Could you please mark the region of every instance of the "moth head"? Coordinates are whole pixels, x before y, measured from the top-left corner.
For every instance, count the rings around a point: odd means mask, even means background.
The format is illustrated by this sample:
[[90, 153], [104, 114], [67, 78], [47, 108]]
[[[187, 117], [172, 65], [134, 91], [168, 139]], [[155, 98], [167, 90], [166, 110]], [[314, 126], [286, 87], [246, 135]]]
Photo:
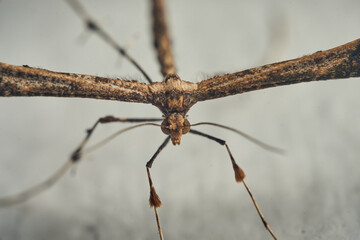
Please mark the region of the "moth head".
[[177, 113], [173, 113], [167, 116], [166, 116], [161, 125], [161, 129], [164, 134], [169, 135], [170, 135], [173, 145], [180, 145], [180, 142], [182, 135], [188, 133], [190, 130], [190, 124], [189, 122], [184, 115]]

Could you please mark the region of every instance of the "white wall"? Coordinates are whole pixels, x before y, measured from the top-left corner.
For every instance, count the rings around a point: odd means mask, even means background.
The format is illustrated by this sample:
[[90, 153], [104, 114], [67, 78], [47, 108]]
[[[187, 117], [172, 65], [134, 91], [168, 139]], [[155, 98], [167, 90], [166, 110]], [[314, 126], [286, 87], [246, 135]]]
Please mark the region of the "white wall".
[[[355, 79], [302, 84], [258, 91], [197, 104], [189, 112], [190, 122], [211, 121], [236, 127], [266, 142], [284, 148], [288, 154], [280, 156], [261, 149], [231, 132], [210, 127], [202, 127], [197, 129], [227, 140], [237, 161], [247, 174], [247, 181], [272, 228], [281, 239], [360, 239], [360, 178], [358, 173], [360, 150], [360, 78]], [[360, 2], [356, 0], [308, 1], [202, 1], [169, 1], [168, 8], [178, 75], [186, 80], [199, 81], [214, 73], [233, 72], [271, 62], [289, 59], [340, 45], [360, 37]], [[19, 239], [158, 239], [152, 208], [148, 207], [148, 188], [145, 165], [165, 137], [159, 129], [148, 127], [124, 134], [111, 143], [87, 157], [75, 170], [75, 174], [68, 174], [49, 191], [23, 204], [0, 210], [0, 239]], [[198, 136], [185, 135], [179, 148], [168, 145], [153, 165], [152, 173], [156, 188], [163, 202], [160, 214], [166, 239], [239, 239], [270, 239], [261, 222], [243, 186], [235, 183], [231, 166], [225, 148]], [[85, 129], [91, 126], [97, 118], [110, 114], [121, 117], [161, 117], [160, 112], [154, 106], [116, 102], [74, 99], [34, 98], [0, 98], [0, 197], [21, 191], [43, 180], [62, 164], [85, 136]], [[49, 1], [3, 0], [0, 4], [0, 61], [20, 65], [25, 64], [57, 71], [93, 74], [104, 76], [142, 78], [138, 72], [92, 33], [83, 45], [78, 38], [84, 31], [82, 23], [64, 1]], [[145, 1], [82, 1], [88, 10], [119, 43], [125, 43], [135, 34], [137, 38], [130, 51], [156, 82], [162, 80], [151, 42], [149, 4]], [[93, 139], [98, 140], [124, 126], [119, 124], [100, 127]]]

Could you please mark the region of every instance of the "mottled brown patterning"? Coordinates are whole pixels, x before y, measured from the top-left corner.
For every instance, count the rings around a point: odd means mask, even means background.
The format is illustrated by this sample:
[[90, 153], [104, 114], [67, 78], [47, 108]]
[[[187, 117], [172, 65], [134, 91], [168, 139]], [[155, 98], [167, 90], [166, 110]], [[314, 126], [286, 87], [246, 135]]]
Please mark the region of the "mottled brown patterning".
[[43, 69], [33, 68], [26, 66], [16, 66], [3, 63], [0, 63], [0, 76], [2, 80], [0, 82], [0, 96], [40, 96], [73, 97], [100, 99], [124, 101], [128, 102], [151, 103], [151, 95], [147, 84], [117, 79], [106, 78], [82, 74], [64, 73], [55, 72]]
[[336, 79], [340, 79], [360, 76], [360, 38], [354, 41], [326, 51], [320, 51], [313, 54], [295, 59], [277, 63], [266, 65], [235, 73], [217, 76], [199, 83], [197, 101], [200, 101], [222, 97], [265, 88], [312, 81]]
[[[118, 118], [110, 116], [100, 118], [87, 132], [85, 139], [73, 153], [66, 164], [56, 172], [46, 181], [17, 195], [0, 199], [0, 207], [20, 203], [43, 191], [57, 181], [71, 166], [79, 161], [83, 153], [91, 150], [83, 149], [97, 125], [112, 122], [144, 122], [124, 129], [117, 134], [139, 127], [147, 125], [160, 126], [162, 131], [168, 136], [146, 165], [147, 172], [150, 188], [150, 205], [154, 207], [157, 225], [160, 239], [164, 239], [161, 227], [157, 208], [161, 206], [161, 202], [155, 190], [150, 173], [150, 169], [157, 156], [170, 140], [175, 145], [179, 145], [183, 134], [190, 133], [207, 138], [225, 146], [230, 158], [237, 182], [243, 182], [265, 227], [273, 238], [277, 238], [266, 221], [249, 188], [244, 180], [245, 174], [235, 161], [226, 142], [223, 140], [195, 130], [190, 128], [202, 124], [206, 124], [224, 128], [235, 132], [264, 148], [276, 151], [271, 147], [235, 129], [218, 124], [205, 122], [191, 125], [187, 119], [187, 112], [196, 102], [219, 98], [251, 91], [303, 82], [334, 79], [341, 79], [360, 76], [360, 39], [326, 51], [321, 51], [295, 59], [262, 66], [238, 72], [216, 76], [198, 83], [194, 83], [183, 80], [177, 75], [167, 25], [163, 0], [152, 0], [152, 11], [154, 43], [164, 80], [160, 82], [153, 82], [136, 61], [104, 31], [99, 26], [76, 0], [67, 0], [76, 13], [82, 18], [89, 30], [93, 31], [142, 72], [149, 84], [140, 83], [135, 80], [114, 79], [81, 74], [67, 73], [62, 73], [26, 66], [16, 66], [0, 62], [0, 95], [5, 97], [24, 96], [74, 97], [100, 99], [151, 104], [159, 108], [163, 115], [163, 119], [146, 119], [142, 118], [132, 119]], [[161, 125], [148, 122], [162, 121]], [[94, 150], [97, 146], [90, 149]]]
[[171, 129], [175, 130], [171, 140], [175, 144], [179, 144], [186, 118], [186, 114], [192, 105], [198, 102], [261, 89], [304, 82], [334, 79], [340, 79], [360, 76], [360, 39], [326, 51], [320, 51], [313, 54], [295, 59], [254, 68], [235, 73], [216, 76], [198, 83], [193, 83], [182, 80], [175, 74], [169, 73], [163, 81], [148, 84], [130, 81], [79, 74], [61, 73], [24, 66], [23, 67], [0, 63], [0, 96], [42, 96], [91, 98], [153, 104], [163, 113], [167, 122], [170, 116], [174, 120], [174, 114], [178, 115], [177, 119], [179, 127], [172, 125]]
[[170, 37], [168, 33], [166, 17], [164, 10], [163, 4], [163, 0], [152, 0], [152, 5], [153, 27], [154, 41], [154, 45], [157, 50], [158, 61], [159, 61], [161, 68], [161, 72], [164, 77], [169, 74], [175, 74], [176, 72], [173, 55], [171, 49], [171, 42]]

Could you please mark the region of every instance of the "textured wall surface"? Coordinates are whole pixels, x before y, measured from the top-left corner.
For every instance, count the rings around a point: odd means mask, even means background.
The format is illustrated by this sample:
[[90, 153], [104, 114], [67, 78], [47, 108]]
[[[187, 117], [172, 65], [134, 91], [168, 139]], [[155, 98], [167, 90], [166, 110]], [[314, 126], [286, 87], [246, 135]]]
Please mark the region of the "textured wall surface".
[[[268, 143], [286, 149], [286, 155], [280, 156], [263, 150], [233, 133], [212, 127], [198, 127], [197, 129], [226, 140], [239, 164], [247, 174], [247, 182], [271, 226], [280, 239], [360, 239], [360, 209], [360, 147], [360, 78], [355, 79], [302, 84], [263, 90], [197, 104], [189, 112], [189, 122], [211, 121], [235, 127]], [[170, 1], [167, 5], [178, 75], [185, 80], [199, 81], [217, 73], [234, 72], [262, 64], [294, 58], [320, 50], [328, 49], [356, 39], [360, 37], [360, 2], [356, 0], [308, 1], [203, 1]], [[145, 165], [165, 137], [158, 128], [148, 127], [126, 133], [97, 151], [86, 156], [83, 162], [48, 191], [23, 204], [0, 210], [0, 240], [27, 239], [158, 239], [153, 211], [148, 206], [148, 187]], [[152, 168], [154, 183], [163, 204], [159, 211], [166, 239], [270, 239], [261, 222], [243, 186], [235, 183], [232, 169], [225, 148], [211, 141], [194, 136], [185, 135], [180, 146], [174, 147], [170, 145], [159, 155]], [[160, 112], [153, 106], [117, 102], [75, 99], [33, 98], [0, 98], [0, 197], [16, 193], [43, 180], [63, 164], [85, 135], [85, 129], [91, 126], [100, 116], [111, 115], [122, 117], [160, 117]], [[63, 1], [4, 1], [0, 1], [0, 61], [12, 64], [36, 66], [56, 71], [71, 72], [140, 79], [142, 75], [95, 35], [84, 31], [83, 23]], [[129, 51], [155, 81], [162, 81], [152, 44], [148, 1], [83, 1], [89, 13], [122, 45], [137, 36]], [[100, 127], [94, 136], [93, 144], [127, 124], [112, 124]]]

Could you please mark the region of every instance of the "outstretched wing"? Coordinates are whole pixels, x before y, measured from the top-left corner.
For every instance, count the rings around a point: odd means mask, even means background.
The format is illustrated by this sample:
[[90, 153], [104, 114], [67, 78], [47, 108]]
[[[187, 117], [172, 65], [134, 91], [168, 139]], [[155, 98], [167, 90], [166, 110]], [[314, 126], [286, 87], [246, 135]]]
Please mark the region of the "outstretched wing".
[[239, 72], [218, 76], [199, 82], [197, 91], [193, 95], [196, 101], [203, 101], [242, 93], [261, 89], [304, 82], [334, 79], [340, 79], [360, 76], [360, 38], [349, 43], [326, 51], [320, 51], [310, 55], [291, 60], [262, 66]]
[[119, 79], [106, 78], [88, 75], [79, 74], [54, 72], [47, 70], [25, 66], [18, 66], [6, 64], [0, 62], [0, 96], [10, 97], [13, 96], [41, 96], [64, 97], [75, 97], [99, 99], [114, 100], [129, 102], [147, 103], [151, 103], [151, 94], [149, 94], [149, 88], [147, 84], [141, 83], [134, 81], [127, 81]]

